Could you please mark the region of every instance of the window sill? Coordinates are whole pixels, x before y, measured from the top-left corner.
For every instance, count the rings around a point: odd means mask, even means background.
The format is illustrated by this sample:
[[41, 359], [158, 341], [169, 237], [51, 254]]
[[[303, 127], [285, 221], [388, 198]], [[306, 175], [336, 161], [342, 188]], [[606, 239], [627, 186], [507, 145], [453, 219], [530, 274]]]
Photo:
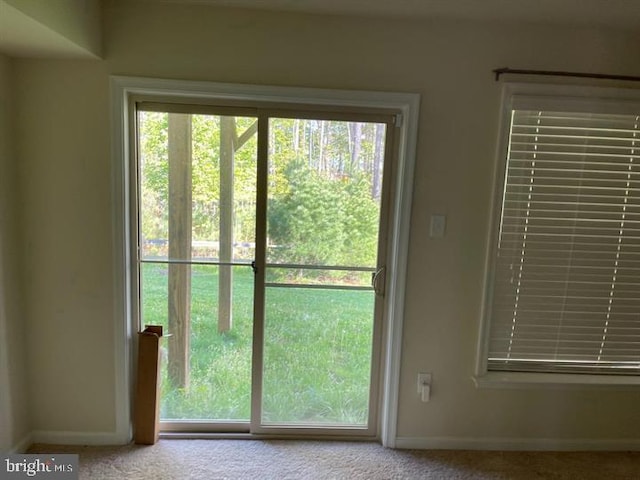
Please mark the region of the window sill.
[[600, 389], [630, 391], [636, 391], [640, 389], [640, 376], [569, 374], [518, 372], [488, 372], [482, 375], [476, 375], [471, 378], [478, 389], [543, 389]]

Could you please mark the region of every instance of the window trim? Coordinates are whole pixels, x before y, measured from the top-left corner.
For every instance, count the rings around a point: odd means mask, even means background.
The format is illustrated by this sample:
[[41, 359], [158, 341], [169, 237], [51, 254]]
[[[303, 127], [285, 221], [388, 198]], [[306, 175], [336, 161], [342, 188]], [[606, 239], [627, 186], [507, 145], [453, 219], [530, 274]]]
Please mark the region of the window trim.
[[481, 374], [472, 376], [472, 380], [477, 388], [501, 388], [518, 389], [535, 388], [558, 389], [603, 389], [621, 391], [631, 390], [636, 391], [640, 386], [640, 376], [622, 375], [567, 374], [563, 373], [512, 372], [505, 372], [491, 371]]
[[[483, 291], [478, 337], [475, 371], [471, 378], [477, 388], [563, 388], [574, 389], [578, 388], [637, 389], [640, 384], [640, 375], [617, 375], [568, 373], [488, 371], [488, 357], [491, 323], [491, 307], [495, 274], [497, 242], [500, 226], [509, 139], [509, 133], [512, 109], [541, 108], [568, 108], [579, 111], [605, 113], [629, 113], [634, 112], [632, 104], [636, 106], [640, 103], [640, 89], [563, 85], [520, 83], [504, 83], [503, 87], [499, 117], [496, 155], [494, 163], [490, 217], [486, 248]], [[628, 110], [623, 104], [628, 103]]]

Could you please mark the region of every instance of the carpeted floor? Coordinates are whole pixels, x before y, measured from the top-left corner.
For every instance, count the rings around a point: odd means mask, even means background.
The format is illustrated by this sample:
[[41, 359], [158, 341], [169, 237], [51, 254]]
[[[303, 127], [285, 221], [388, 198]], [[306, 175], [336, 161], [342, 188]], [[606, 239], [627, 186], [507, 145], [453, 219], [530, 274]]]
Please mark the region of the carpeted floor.
[[389, 450], [372, 443], [300, 441], [214, 440], [162, 440], [154, 446], [82, 447], [43, 445], [33, 445], [28, 453], [78, 453], [80, 457], [80, 480], [147, 480], [200, 479], [204, 480], [235, 479], [283, 480], [288, 479], [364, 479], [369, 480], [412, 479], [546, 479], [581, 480], [640, 479], [640, 452], [579, 452], [514, 452]]

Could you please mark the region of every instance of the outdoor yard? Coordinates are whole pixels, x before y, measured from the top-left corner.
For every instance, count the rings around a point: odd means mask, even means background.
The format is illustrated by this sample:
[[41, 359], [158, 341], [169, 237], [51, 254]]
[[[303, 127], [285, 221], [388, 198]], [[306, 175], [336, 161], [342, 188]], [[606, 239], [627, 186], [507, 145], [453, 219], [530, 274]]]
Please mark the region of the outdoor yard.
[[[368, 411], [372, 324], [374, 295], [371, 291], [336, 290], [268, 287], [266, 291], [266, 314], [264, 360], [263, 423], [330, 423], [352, 425], [366, 425]], [[253, 273], [250, 267], [234, 267], [233, 326], [229, 332], [219, 334], [217, 328], [218, 266], [192, 266], [190, 383], [187, 389], [173, 389], [166, 375], [166, 352], [163, 364], [163, 387], [161, 414], [162, 419], [183, 419], [248, 421], [250, 417], [253, 293]], [[142, 315], [144, 324], [160, 324], [167, 328], [167, 299], [168, 277], [167, 264], [143, 264], [142, 269]]]

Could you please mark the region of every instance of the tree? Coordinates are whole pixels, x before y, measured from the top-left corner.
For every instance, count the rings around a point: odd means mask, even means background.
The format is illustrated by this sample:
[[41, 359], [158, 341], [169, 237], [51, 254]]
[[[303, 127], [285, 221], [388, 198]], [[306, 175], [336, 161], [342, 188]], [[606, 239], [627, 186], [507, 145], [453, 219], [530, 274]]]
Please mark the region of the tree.
[[220, 219], [219, 242], [219, 273], [218, 332], [225, 332], [231, 329], [232, 321], [233, 270], [229, 264], [233, 262], [235, 205], [234, 201], [235, 181], [235, 159], [236, 153], [250, 138], [254, 137], [257, 131], [257, 119], [239, 136], [237, 132], [235, 117], [222, 116], [220, 122], [220, 154], [219, 158], [220, 168]]
[[[192, 218], [191, 214], [192, 198], [191, 153], [191, 116], [184, 114], [169, 114], [168, 122], [169, 198], [169, 217], [168, 226], [169, 248], [169, 259], [190, 261], [192, 240]], [[189, 387], [189, 361], [191, 293], [191, 265], [170, 263], [168, 267], [169, 271], [168, 286], [168, 327], [171, 334], [169, 338], [168, 373], [173, 385], [182, 388]]]
[[378, 205], [370, 198], [368, 182], [363, 177], [334, 179], [323, 173], [313, 170], [304, 162], [297, 161], [290, 164], [286, 172], [289, 189], [284, 195], [271, 197], [268, 212], [269, 237], [271, 244], [270, 252], [274, 260], [290, 263], [314, 265], [375, 265], [378, 223]]

